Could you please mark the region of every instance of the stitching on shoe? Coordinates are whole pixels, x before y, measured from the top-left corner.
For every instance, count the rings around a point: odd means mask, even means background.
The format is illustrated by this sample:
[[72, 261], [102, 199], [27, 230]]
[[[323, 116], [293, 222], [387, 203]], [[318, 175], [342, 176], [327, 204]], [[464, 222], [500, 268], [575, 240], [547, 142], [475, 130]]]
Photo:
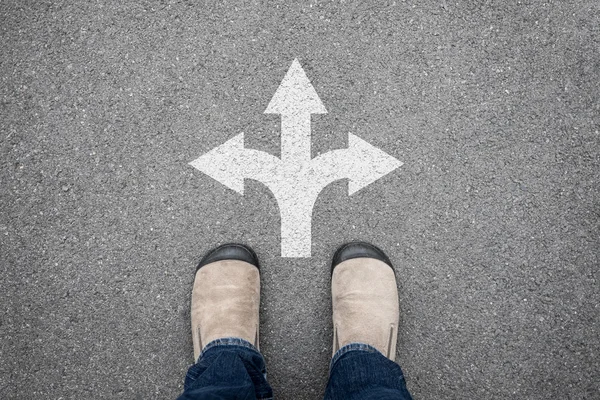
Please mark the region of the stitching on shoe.
[[391, 348], [393, 335], [394, 329], [394, 324], [391, 324], [390, 331], [390, 333], [388, 341], [387, 358], [390, 358]]
[[334, 353], [338, 351], [340, 349], [338, 332], [338, 327], [339, 326], [335, 325], [334, 333], [335, 341], [335, 346]]
[[200, 350], [202, 351], [203, 348], [201, 334], [201, 330], [199, 326], [197, 328], [197, 333], [198, 337], [199, 345]]
[[257, 324], [256, 328], [256, 332], [254, 341], [253, 345], [258, 348], [259, 347], [258, 342], [259, 344], [259, 328]]

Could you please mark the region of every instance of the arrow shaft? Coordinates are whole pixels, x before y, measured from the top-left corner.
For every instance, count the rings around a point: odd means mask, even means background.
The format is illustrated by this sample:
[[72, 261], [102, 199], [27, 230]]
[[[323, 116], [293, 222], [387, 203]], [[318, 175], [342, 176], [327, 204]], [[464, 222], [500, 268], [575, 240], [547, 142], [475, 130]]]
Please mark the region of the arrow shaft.
[[299, 167], [311, 160], [311, 118], [310, 114], [298, 113], [296, 114], [285, 114], [281, 115], [281, 158], [284, 163], [290, 165], [296, 165]]
[[280, 211], [281, 221], [281, 257], [311, 257], [311, 236], [312, 214], [314, 204], [319, 193], [301, 182], [299, 188], [304, 189], [303, 196], [297, 196], [297, 189], [290, 185], [286, 188], [280, 188], [275, 194]]

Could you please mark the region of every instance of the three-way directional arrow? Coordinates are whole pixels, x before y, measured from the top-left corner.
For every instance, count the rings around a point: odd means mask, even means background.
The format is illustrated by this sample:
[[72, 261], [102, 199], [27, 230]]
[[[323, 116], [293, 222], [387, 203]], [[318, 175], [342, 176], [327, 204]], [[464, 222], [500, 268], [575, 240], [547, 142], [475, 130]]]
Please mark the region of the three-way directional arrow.
[[323, 114], [327, 112], [299, 62], [295, 59], [264, 113], [281, 114], [281, 159], [265, 152], [244, 147], [244, 134], [241, 133], [190, 163], [194, 167], [240, 194], [244, 194], [244, 179], [254, 179], [266, 185], [274, 195], [280, 208], [281, 220], [281, 256], [286, 257], [311, 257], [311, 223], [313, 206], [322, 189], [336, 180], [349, 179], [349, 196], [402, 165], [400, 161], [352, 134], [348, 136], [348, 148], [331, 151], [311, 159], [311, 114]]

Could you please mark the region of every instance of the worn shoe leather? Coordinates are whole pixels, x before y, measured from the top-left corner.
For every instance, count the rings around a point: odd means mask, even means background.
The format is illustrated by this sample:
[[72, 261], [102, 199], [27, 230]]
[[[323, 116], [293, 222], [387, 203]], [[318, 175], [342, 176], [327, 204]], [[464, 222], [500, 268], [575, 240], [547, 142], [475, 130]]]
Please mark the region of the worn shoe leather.
[[398, 295], [394, 271], [389, 260], [381, 250], [367, 243], [351, 243], [340, 248], [334, 257], [332, 276], [332, 298], [334, 335], [333, 354], [345, 345], [355, 342], [370, 344], [391, 360], [395, 359], [399, 318], [399, 306]]
[[216, 339], [228, 337], [242, 338], [253, 344], [258, 348], [259, 344], [259, 314], [260, 292], [260, 276], [256, 256], [252, 250], [242, 245], [224, 245], [207, 254], [201, 262], [196, 273], [192, 295], [191, 310], [192, 332], [195, 360], [197, 360], [201, 351], [205, 345]]

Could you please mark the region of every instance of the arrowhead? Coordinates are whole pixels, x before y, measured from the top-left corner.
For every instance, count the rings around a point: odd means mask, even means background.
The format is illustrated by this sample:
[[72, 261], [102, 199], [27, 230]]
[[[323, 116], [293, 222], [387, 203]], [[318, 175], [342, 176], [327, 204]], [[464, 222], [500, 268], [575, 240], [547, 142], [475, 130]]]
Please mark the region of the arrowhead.
[[244, 161], [243, 155], [244, 149], [244, 133], [240, 134], [208, 152], [197, 159], [189, 163], [192, 166], [231, 189], [243, 195], [244, 191], [244, 173], [243, 175]]
[[317, 114], [325, 114], [327, 112], [318, 95], [309, 80], [297, 59], [295, 59], [274, 95], [264, 113], [279, 114], [296, 114], [300, 113]]
[[354, 166], [352, 175], [349, 181], [349, 196], [366, 186], [370, 184], [404, 164], [395, 158], [373, 146], [367, 142], [352, 134], [349, 134], [349, 149], [354, 160]]

